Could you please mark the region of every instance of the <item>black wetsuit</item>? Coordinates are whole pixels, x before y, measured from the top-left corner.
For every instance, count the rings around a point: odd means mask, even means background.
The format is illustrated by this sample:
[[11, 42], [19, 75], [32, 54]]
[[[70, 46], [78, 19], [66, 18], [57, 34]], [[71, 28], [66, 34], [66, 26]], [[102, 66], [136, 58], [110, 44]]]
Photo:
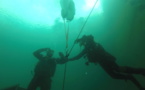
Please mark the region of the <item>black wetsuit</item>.
[[45, 49], [41, 49], [39, 50], [35, 52], [34, 51], [34, 56], [39, 59], [39, 61], [35, 68], [34, 73], [35, 71], [35, 74], [29, 85], [27, 90], [36, 90], [38, 86], [39, 88], [40, 86], [40, 90], [50, 90], [51, 86], [51, 81], [52, 83], [51, 77], [53, 77], [56, 69], [56, 64], [64, 64], [65, 62], [64, 63], [64, 58], [59, 58], [61, 59], [55, 58], [49, 58], [49, 61], [47, 57], [43, 57], [43, 55], [41, 55], [41, 52], [45, 51], [43, 50]]
[[[81, 53], [80, 53], [76, 56], [70, 59], [69, 60], [71, 61], [79, 59], [84, 56], [87, 57], [88, 61], [88, 62], [98, 64], [113, 78], [118, 79], [130, 80], [139, 88], [141, 89], [139, 90], [145, 90], [139, 83], [131, 74], [142, 74], [144, 73], [145, 75], [145, 69], [137, 69], [129, 67], [122, 67], [118, 66], [116, 62], [115, 63], [116, 59], [116, 58], [104, 50], [104, 49], [101, 45], [97, 43], [97, 44], [94, 42], [88, 41], [90, 42], [85, 44], [87, 45], [84, 45], [84, 48]], [[124, 69], [121, 69], [122, 68]]]

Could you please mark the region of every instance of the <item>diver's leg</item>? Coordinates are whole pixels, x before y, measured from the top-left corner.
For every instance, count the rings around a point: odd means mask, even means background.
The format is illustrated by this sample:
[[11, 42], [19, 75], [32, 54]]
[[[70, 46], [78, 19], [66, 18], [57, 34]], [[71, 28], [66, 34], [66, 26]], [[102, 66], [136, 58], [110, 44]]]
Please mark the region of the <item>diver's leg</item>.
[[111, 71], [106, 71], [112, 78], [116, 79], [120, 79], [129, 80], [133, 82], [140, 90], [145, 90], [145, 88], [143, 88], [137, 80], [131, 75], [125, 75], [118, 73], [115, 72], [110, 70]]
[[141, 74], [145, 76], [145, 69], [143, 68], [134, 68], [126, 66], [121, 66], [120, 68], [120, 72], [122, 72], [130, 74]]
[[36, 76], [34, 76], [29, 85], [27, 89], [28, 90], [36, 90], [36, 89], [38, 86], [38, 81]]
[[41, 83], [40, 88], [40, 90], [50, 90], [51, 88], [51, 82], [52, 82], [50, 77], [48, 78], [44, 78], [43, 83]]
[[145, 90], [145, 88], [143, 88], [137, 80], [131, 75], [127, 75], [127, 78], [133, 82], [140, 90]]

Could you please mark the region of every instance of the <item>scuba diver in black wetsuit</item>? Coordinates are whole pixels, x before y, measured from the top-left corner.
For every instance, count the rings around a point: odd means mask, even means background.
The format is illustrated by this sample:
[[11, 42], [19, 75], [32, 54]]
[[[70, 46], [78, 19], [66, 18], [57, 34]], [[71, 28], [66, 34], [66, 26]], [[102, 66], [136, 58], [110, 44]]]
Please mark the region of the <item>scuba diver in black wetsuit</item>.
[[[39, 61], [35, 68], [35, 72], [34, 76], [29, 85], [27, 90], [36, 90], [38, 86], [39, 88], [40, 86], [40, 90], [50, 90], [51, 86], [51, 81], [52, 83], [51, 77], [53, 77], [55, 72], [56, 66], [56, 64], [64, 64], [67, 60], [66, 56], [65, 58], [64, 55], [60, 52], [59, 54], [60, 58], [54, 58], [52, 57], [54, 52], [54, 51], [49, 48], [42, 48], [44, 49], [40, 49], [36, 51], [33, 53], [36, 58], [40, 60]], [[43, 52], [46, 52], [46, 56], [43, 56]]]
[[82, 57], [87, 57], [88, 61], [87, 63], [86, 61], [86, 65], [90, 64], [88, 63], [93, 63], [97, 64], [98, 63], [112, 78], [116, 79], [120, 79], [129, 80], [133, 82], [140, 90], [145, 90], [145, 88], [143, 88], [140, 84], [131, 74], [141, 74], [145, 76], [145, 69], [141, 68], [133, 68], [125, 66], [124, 67], [122, 66], [118, 66], [116, 62], [115, 63], [116, 59], [116, 58], [104, 50], [104, 49], [100, 44], [95, 42], [94, 39], [95, 38], [91, 35], [87, 35], [89, 36], [84, 35], [82, 38], [78, 39], [77, 39], [75, 43], [79, 43], [81, 47], [83, 44], [84, 48], [77, 56], [76, 56], [67, 60], [71, 61], [76, 60], [81, 58]]

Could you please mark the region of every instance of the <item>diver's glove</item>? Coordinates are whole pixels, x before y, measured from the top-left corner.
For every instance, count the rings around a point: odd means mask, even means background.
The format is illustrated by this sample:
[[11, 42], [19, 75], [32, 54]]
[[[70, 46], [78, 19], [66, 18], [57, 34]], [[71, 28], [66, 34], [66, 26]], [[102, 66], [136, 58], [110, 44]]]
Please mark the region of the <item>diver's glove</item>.
[[64, 56], [65, 55], [61, 52], [59, 52], [59, 55], [62, 59]]
[[74, 42], [75, 44], [80, 42], [82, 40], [80, 39], [76, 39]]
[[68, 61], [68, 57], [64, 56], [65, 55], [61, 52], [59, 52], [59, 55], [61, 59], [63, 59], [64, 62], [67, 62]]
[[69, 54], [67, 54], [64, 56], [68, 58], [69, 56]]

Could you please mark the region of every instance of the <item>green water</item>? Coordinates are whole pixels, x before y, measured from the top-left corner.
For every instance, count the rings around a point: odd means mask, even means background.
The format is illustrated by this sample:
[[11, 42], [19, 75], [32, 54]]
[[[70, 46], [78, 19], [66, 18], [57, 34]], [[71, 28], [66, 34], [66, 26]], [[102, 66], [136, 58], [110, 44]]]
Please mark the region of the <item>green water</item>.
[[[11, 86], [17, 84], [21, 84], [21, 87], [27, 88], [28, 85], [34, 74], [33, 70], [38, 60], [34, 57], [32, 53], [36, 50], [42, 48], [49, 47], [55, 51], [54, 57], [58, 57], [58, 52], [62, 52], [65, 53], [66, 42], [65, 35], [64, 24], [60, 14], [61, 8], [59, 4], [59, 0], [56, 0], [49, 2], [51, 0], [0, 0], [0, 88]], [[87, 35], [92, 34], [94, 37], [96, 42], [100, 42], [106, 50], [117, 58], [117, 63], [122, 66], [141, 67], [145, 68], [145, 7], [140, 7], [140, 5], [145, 4], [145, 2], [140, 0], [126, 0], [99, 0], [99, 5], [98, 3], [87, 22], [81, 34], [81, 36], [85, 34]], [[132, 82], [128, 81], [113, 79], [98, 65], [91, 64], [88, 66], [85, 65], [86, 60], [82, 58], [82, 59], [67, 63], [67, 68], [65, 86], [65, 90], [138, 90], [136, 86]], [[86, 0], [74, 0], [76, 10], [74, 18], [70, 23], [69, 37], [68, 41], [69, 49], [70, 49], [74, 41], [79, 33], [81, 28], [85, 21], [93, 5]], [[54, 76], [52, 79], [52, 90], [61, 90], [62, 86], [64, 70], [64, 65], [58, 65]], [[70, 58], [76, 55], [83, 49], [78, 46], [80, 45], [75, 45], [71, 54]], [[143, 86], [145, 86], [145, 77], [138, 75], [134, 75]]]

